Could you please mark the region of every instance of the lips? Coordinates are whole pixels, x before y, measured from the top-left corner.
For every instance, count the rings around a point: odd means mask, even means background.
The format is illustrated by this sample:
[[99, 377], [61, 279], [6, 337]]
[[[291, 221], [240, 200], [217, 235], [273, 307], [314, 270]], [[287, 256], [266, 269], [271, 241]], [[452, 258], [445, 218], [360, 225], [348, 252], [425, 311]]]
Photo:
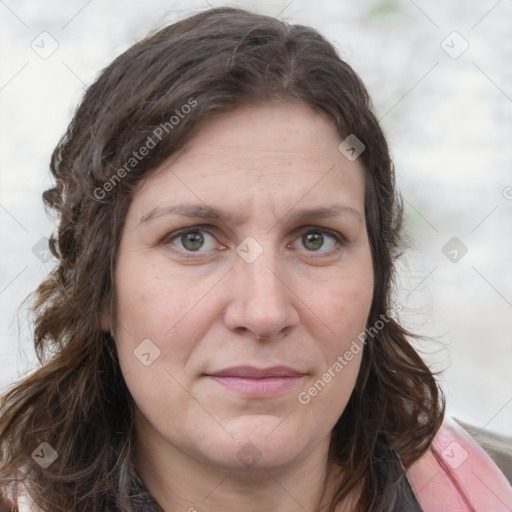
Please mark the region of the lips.
[[271, 397], [284, 394], [284, 393], [297, 385], [306, 374], [295, 369], [285, 366], [276, 366], [269, 368], [260, 368], [248, 366], [238, 366], [217, 371], [205, 375], [209, 378], [231, 392], [251, 398], [258, 398]]
[[304, 375], [304, 373], [289, 367], [283, 366], [277, 366], [265, 369], [248, 366], [239, 366], [235, 367], [229, 368], [214, 372], [207, 375], [221, 377], [234, 377], [254, 379], [260, 379], [280, 377], [299, 377]]

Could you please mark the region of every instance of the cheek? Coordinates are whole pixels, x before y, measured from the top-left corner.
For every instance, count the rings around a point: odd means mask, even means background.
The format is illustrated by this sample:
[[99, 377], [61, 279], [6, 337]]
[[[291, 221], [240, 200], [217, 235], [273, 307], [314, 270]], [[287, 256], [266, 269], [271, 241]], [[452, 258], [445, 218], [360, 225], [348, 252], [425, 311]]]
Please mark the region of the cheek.
[[358, 375], [364, 348], [361, 335], [365, 330], [373, 296], [373, 272], [369, 255], [360, 254], [356, 264], [348, 265], [343, 269], [339, 269], [326, 280], [311, 287], [315, 292], [309, 294], [307, 304], [311, 306], [308, 315], [311, 328], [311, 337], [316, 340], [316, 348], [322, 355], [322, 364], [317, 373], [307, 384], [298, 398], [299, 403], [308, 408], [315, 409], [315, 417], [323, 417], [326, 425], [332, 427], [341, 415], [353, 391]]
[[[340, 273], [336, 280], [331, 280], [317, 299], [316, 303], [322, 305], [318, 315], [329, 329], [330, 333], [319, 348], [323, 355], [324, 365], [320, 373], [302, 398], [306, 401], [310, 399], [317, 401], [319, 407], [324, 408], [325, 416], [330, 418], [335, 423], [343, 411], [352, 393], [357, 379], [364, 350], [361, 334], [365, 330], [373, 296], [373, 273], [370, 265], [351, 266], [351, 273]], [[314, 398], [321, 393], [323, 397]]]
[[322, 323], [330, 334], [326, 348], [331, 355], [345, 349], [365, 329], [373, 297], [373, 273], [371, 265], [361, 265], [339, 272], [324, 284], [316, 288], [316, 293], [310, 294], [308, 300], [318, 318], [317, 323]]
[[179, 275], [169, 275], [169, 270], [162, 264], [143, 264], [135, 258], [120, 258], [116, 272], [117, 306], [117, 320], [115, 338], [121, 368], [130, 393], [144, 417], [153, 417], [157, 408], [164, 423], [172, 420], [172, 411], [182, 409], [188, 395], [185, 390], [190, 385], [185, 366], [198, 341], [202, 339], [211, 314], [205, 306], [205, 300], [197, 307], [205, 292], [197, 287], [191, 288], [189, 279]]
[[201, 302], [207, 292], [208, 282], [194, 281], [194, 286], [190, 285], [191, 281], [190, 276], [183, 273], [170, 272], [168, 263], [138, 264], [138, 259], [134, 258], [129, 261], [120, 261], [116, 275], [116, 281], [118, 301], [118, 323], [121, 330], [127, 331], [134, 340], [154, 337], [156, 341], [163, 344], [167, 339], [176, 337], [176, 332], [180, 332], [187, 327], [201, 329], [202, 320], [191, 325], [187, 320], [191, 312], [200, 305], [204, 309], [205, 302]]
[[200, 297], [201, 290], [188, 288], [184, 277], [166, 275], [170, 272], [162, 265], [145, 265], [136, 258], [121, 258], [116, 272], [117, 306], [117, 320], [115, 334], [116, 345], [122, 369], [132, 393], [145, 403], [148, 398], [144, 394], [149, 387], [154, 393], [159, 386], [170, 387], [169, 376], [163, 372], [166, 368], [171, 375], [179, 374], [180, 381], [185, 379], [183, 366], [193, 349], [196, 340], [201, 339], [207, 315], [203, 308], [201, 316], [194, 315], [194, 323], [189, 320]]
[[[326, 366], [332, 373], [343, 374], [342, 378], [334, 379], [339, 382], [345, 381], [343, 388], [350, 393], [357, 376], [365, 344], [361, 340], [361, 333], [365, 331], [372, 298], [372, 281], [365, 282], [359, 281], [352, 283], [344, 282], [341, 291], [333, 292], [326, 303], [330, 326], [333, 334], [329, 339], [329, 343], [323, 348], [326, 359]], [[350, 381], [351, 386], [347, 386]]]

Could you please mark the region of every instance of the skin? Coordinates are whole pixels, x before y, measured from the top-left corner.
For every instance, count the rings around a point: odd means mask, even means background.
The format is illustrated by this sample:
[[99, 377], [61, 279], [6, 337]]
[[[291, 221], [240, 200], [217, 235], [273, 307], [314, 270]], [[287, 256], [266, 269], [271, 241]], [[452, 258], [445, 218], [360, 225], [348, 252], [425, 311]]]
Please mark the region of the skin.
[[[364, 171], [358, 160], [350, 162], [337, 150], [341, 139], [326, 117], [301, 104], [278, 104], [249, 106], [206, 122], [187, 146], [143, 181], [133, 195], [121, 238], [115, 277], [118, 296], [115, 336], [122, 372], [136, 405], [137, 443], [135, 465], [145, 484], [164, 510], [281, 512], [325, 510], [342, 470], [327, 462], [330, 433], [344, 409], [356, 382], [362, 354], [357, 354], [307, 405], [299, 402], [297, 394], [310, 388], [364, 330], [371, 305], [373, 282], [371, 255], [364, 217]], [[204, 374], [242, 364], [264, 367], [288, 365], [304, 373], [291, 388], [278, 395], [260, 398], [248, 397], [228, 389]], [[177, 203], [207, 205], [231, 214], [229, 219], [189, 217], [164, 209]], [[161, 352], [147, 367], [133, 354], [139, 344], [148, 338]], [[334, 205], [344, 208], [330, 217], [312, 216], [293, 220], [291, 216], [300, 210]], [[254, 239], [248, 253], [259, 247], [263, 252], [250, 264], [235, 250], [248, 236]], [[199, 239], [174, 234], [181, 228], [200, 225]], [[258, 462], [250, 466], [237, 456], [248, 451]], [[341, 234], [342, 243], [328, 233], [317, 235], [322, 228]], [[336, 510], [350, 510], [351, 499], [339, 505]]]

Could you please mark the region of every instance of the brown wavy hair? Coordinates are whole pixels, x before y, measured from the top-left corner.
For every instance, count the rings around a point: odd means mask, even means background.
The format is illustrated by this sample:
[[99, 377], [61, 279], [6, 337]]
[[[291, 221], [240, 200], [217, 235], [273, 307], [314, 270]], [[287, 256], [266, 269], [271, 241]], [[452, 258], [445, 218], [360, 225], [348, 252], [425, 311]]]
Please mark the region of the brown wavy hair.
[[[59, 263], [33, 294], [34, 344], [41, 367], [9, 390], [2, 398], [0, 412], [0, 481], [5, 497], [15, 495], [20, 484], [25, 486], [41, 509], [55, 511], [133, 511], [133, 468], [131, 464], [136, 433], [133, 427], [133, 401], [123, 381], [112, 336], [100, 328], [100, 311], [116, 319], [116, 293], [114, 282], [116, 256], [127, 210], [135, 187], [166, 159], [184, 145], [208, 119], [240, 107], [269, 101], [298, 102], [327, 115], [336, 127], [341, 140], [353, 133], [367, 146], [360, 158], [366, 173], [365, 212], [375, 277], [373, 300], [367, 326], [373, 325], [391, 306], [394, 264], [402, 249], [402, 204], [395, 188], [393, 168], [385, 138], [373, 112], [369, 96], [359, 77], [316, 30], [234, 8], [218, 8], [204, 11], [157, 31], [116, 58], [87, 90], [67, 130], [52, 155], [50, 166], [56, 185], [43, 193], [44, 204], [58, 215], [58, 231], [50, 240], [50, 248]], [[411, 335], [392, 318], [365, 347], [358, 379], [348, 405], [333, 430], [329, 457], [347, 470], [333, 501], [333, 506], [362, 484], [358, 512], [391, 511], [404, 471], [426, 451], [444, 419], [444, 399], [434, 377], [410, 343]], [[30, 454], [42, 442], [47, 442], [58, 452], [58, 459], [45, 470], [35, 463]], [[144, 157], [133, 160], [136, 149], [149, 145], [148, 136], [156, 143]], [[168, 126], [160, 141], [154, 133], [161, 126]], [[171, 116], [186, 112], [175, 125], [169, 121]], [[194, 108], [182, 108], [195, 100]]]

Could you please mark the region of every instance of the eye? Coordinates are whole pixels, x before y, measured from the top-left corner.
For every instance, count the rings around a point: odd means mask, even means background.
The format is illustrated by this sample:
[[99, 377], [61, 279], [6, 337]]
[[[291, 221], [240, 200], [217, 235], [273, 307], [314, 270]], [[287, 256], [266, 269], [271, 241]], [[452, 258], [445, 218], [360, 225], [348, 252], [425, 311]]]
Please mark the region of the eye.
[[206, 252], [215, 248], [217, 244], [217, 242], [215, 238], [204, 230], [198, 227], [191, 227], [172, 233], [166, 237], [163, 241], [165, 244], [169, 244], [184, 252]]
[[293, 243], [295, 244], [299, 243], [309, 252], [330, 253], [334, 253], [339, 247], [342, 244], [343, 240], [342, 236], [338, 233], [332, 232], [328, 230], [316, 228], [311, 228], [302, 232], [300, 237]]
[[[168, 234], [162, 241], [163, 244], [170, 245], [178, 251], [187, 255], [200, 254], [206, 253], [215, 249], [226, 249], [223, 245], [218, 242], [214, 236], [201, 226], [191, 226]], [[315, 253], [327, 255], [336, 253], [344, 243], [345, 239], [340, 233], [324, 228], [310, 228], [302, 231], [297, 238], [290, 244], [294, 249], [301, 250], [305, 250], [310, 253]]]

